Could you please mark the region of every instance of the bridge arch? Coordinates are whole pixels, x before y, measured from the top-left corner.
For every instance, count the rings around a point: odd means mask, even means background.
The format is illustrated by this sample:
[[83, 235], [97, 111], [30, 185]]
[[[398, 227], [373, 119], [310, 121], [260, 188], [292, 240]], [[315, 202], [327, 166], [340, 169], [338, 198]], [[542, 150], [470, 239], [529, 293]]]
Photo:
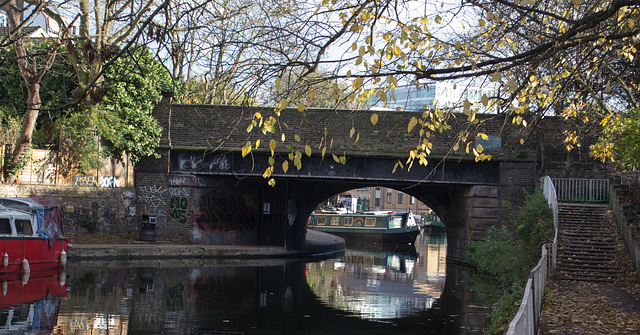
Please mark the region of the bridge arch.
[[[497, 186], [483, 185], [458, 185], [454, 184], [442, 185], [431, 183], [414, 184], [406, 182], [388, 182], [381, 185], [376, 182], [349, 182], [315, 181], [303, 182], [297, 181], [290, 186], [289, 196], [296, 201], [296, 218], [295, 225], [300, 229], [306, 226], [307, 219], [317, 207], [321, 203], [332, 196], [355, 188], [383, 186], [401, 190], [428, 205], [440, 218], [446, 227], [448, 251], [446, 256], [450, 259], [464, 259], [464, 250], [467, 240], [477, 238], [473, 235], [478, 231], [482, 232], [489, 227], [499, 223], [499, 192]], [[310, 195], [309, 190], [314, 190]]]

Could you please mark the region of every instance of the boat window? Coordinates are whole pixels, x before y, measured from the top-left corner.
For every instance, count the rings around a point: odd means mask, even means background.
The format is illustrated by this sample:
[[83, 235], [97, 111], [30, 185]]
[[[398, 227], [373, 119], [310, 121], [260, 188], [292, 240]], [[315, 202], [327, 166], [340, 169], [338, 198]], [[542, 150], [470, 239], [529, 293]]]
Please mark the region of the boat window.
[[0, 218], [0, 234], [7, 234], [11, 235], [12, 231], [11, 230], [11, 224], [9, 219], [7, 218]]
[[339, 225], [339, 219], [341, 218], [337, 217], [332, 217], [331, 220], [331, 225]]
[[15, 220], [16, 230], [17, 234], [19, 235], [23, 235], [32, 236], [33, 234], [31, 223], [29, 220]]
[[365, 226], [375, 226], [376, 220], [375, 218], [366, 218], [365, 221]]
[[403, 219], [403, 217], [399, 216], [393, 216], [395, 217], [391, 217], [389, 221], [389, 227], [390, 229], [395, 228], [401, 228], [403, 227], [402, 223]]
[[344, 226], [352, 226], [353, 224], [353, 219], [352, 217], [348, 217], [344, 219]]
[[360, 217], [356, 217], [353, 223], [354, 226], [356, 226], [360, 227], [364, 225], [364, 219]]
[[326, 225], [326, 217], [319, 217], [317, 221], [317, 224], [320, 225]]

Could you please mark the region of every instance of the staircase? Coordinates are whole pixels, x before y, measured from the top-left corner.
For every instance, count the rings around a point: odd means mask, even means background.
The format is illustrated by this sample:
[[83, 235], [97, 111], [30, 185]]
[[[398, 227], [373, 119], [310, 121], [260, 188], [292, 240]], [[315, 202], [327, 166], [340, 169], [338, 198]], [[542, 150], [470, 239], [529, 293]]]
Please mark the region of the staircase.
[[600, 282], [613, 282], [623, 277], [624, 273], [622, 269], [621, 260], [626, 252], [617, 228], [612, 219], [607, 205], [579, 204], [568, 204], [560, 203], [558, 209], [559, 238], [558, 245], [558, 261], [556, 271], [556, 278], [563, 280], [570, 280]]

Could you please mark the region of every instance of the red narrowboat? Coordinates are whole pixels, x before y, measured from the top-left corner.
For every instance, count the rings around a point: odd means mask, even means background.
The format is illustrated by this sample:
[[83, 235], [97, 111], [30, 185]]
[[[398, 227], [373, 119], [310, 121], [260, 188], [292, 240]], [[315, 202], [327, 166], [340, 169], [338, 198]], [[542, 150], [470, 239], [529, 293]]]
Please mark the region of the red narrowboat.
[[47, 269], [62, 268], [66, 265], [69, 240], [63, 237], [62, 215], [59, 206], [50, 199], [34, 198], [20, 198], [0, 197], [0, 274], [15, 273], [23, 273]]

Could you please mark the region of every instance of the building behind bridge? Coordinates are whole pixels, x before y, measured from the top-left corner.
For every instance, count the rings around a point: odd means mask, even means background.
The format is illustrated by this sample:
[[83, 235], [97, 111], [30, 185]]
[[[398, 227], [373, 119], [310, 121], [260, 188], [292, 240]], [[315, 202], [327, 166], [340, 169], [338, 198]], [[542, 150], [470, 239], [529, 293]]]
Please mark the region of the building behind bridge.
[[485, 106], [481, 103], [481, 99], [485, 95], [489, 98], [497, 96], [497, 91], [495, 87], [487, 85], [485, 86], [475, 85], [468, 83], [438, 82], [434, 81], [418, 85], [414, 84], [401, 85], [392, 92], [395, 100], [389, 99], [386, 103], [378, 99], [373, 102], [373, 109], [383, 109], [409, 111], [420, 111], [431, 108], [460, 110], [458, 111], [462, 113], [462, 102], [468, 100], [473, 104], [473, 108], [479, 108], [478, 113], [495, 113], [496, 109], [493, 105]]

